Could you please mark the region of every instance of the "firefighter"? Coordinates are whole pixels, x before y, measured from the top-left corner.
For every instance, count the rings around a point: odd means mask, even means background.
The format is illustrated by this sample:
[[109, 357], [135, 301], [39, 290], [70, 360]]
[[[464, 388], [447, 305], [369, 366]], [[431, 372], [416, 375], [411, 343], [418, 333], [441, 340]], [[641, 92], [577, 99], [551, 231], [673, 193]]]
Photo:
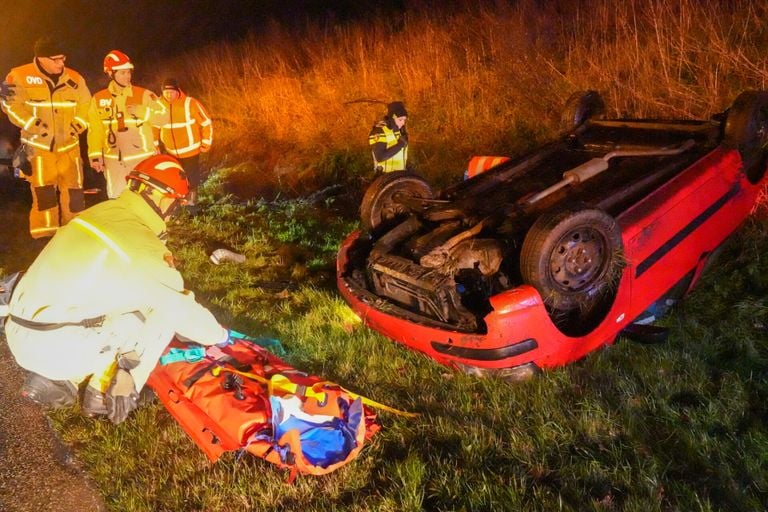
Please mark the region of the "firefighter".
[[161, 125], [166, 114], [163, 106], [153, 92], [131, 84], [134, 65], [126, 54], [118, 50], [113, 50], [104, 58], [103, 69], [110, 79], [108, 87], [95, 93], [91, 101], [88, 116], [90, 127], [88, 134], [88, 155], [91, 167], [96, 171], [105, 173], [108, 198], [117, 198], [126, 186], [126, 176], [137, 163], [158, 152], [158, 144], [152, 127]]
[[78, 386], [88, 380], [81, 409], [88, 416], [106, 415], [113, 423], [122, 422], [137, 405], [138, 395], [167, 345], [176, 334], [181, 339], [207, 345], [227, 343], [230, 335], [184, 286], [182, 275], [174, 268], [172, 256], [163, 241], [167, 221], [188, 194], [188, 183], [179, 161], [168, 155], [154, 155], [139, 163], [128, 176], [128, 186], [117, 199], [100, 203], [86, 210], [56, 234], [17, 284], [11, 297], [5, 329], [9, 347], [18, 364], [29, 372], [22, 389], [23, 395], [42, 405], [56, 408], [73, 404], [77, 401]]
[[372, 150], [374, 165], [374, 171], [378, 173], [385, 172], [402, 171], [407, 169], [407, 155], [408, 137], [405, 126], [407, 118], [407, 112], [403, 103], [398, 101], [387, 104], [387, 113], [384, 118], [372, 126], [369, 136], [369, 144]]
[[190, 192], [187, 205], [192, 206], [196, 205], [197, 188], [200, 182], [200, 154], [208, 152], [212, 144], [213, 130], [212, 122], [206, 110], [198, 100], [188, 95], [180, 89], [177, 79], [169, 78], [162, 83], [162, 96], [161, 101], [168, 113], [167, 122], [160, 127], [160, 141], [164, 151], [179, 159], [187, 174], [190, 185]]
[[5, 79], [5, 91], [1, 105], [12, 123], [21, 128], [21, 151], [25, 153], [31, 167], [24, 167], [25, 179], [29, 182], [32, 194], [32, 205], [29, 217], [30, 233], [33, 238], [43, 238], [53, 236], [60, 225], [64, 225], [85, 208], [83, 190], [83, 169], [78, 136], [87, 129], [87, 113], [91, 95], [84, 79], [79, 73], [65, 66], [66, 55], [60, 43], [44, 37], [34, 44], [34, 59], [32, 63], [13, 68]]

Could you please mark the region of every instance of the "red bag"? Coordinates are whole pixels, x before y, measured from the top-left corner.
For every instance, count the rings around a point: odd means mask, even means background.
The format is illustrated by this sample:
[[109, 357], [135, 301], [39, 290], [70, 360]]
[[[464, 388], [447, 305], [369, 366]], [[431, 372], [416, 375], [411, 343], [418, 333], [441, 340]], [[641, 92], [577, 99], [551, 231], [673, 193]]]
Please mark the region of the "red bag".
[[[195, 362], [181, 361], [156, 366], [148, 382], [167, 409], [211, 461], [215, 462], [225, 451], [244, 450], [278, 465], [292, 470], [292, 476], [298, 473], [321, 475], [330, 472], [356, 458], [366, 441], [379, 429], [374, 411], [351, 396], [339, 386], [300, 372], [261, 347], [248, 341], [239, 340], [223, 349], [215, 349], [216, 358], [209, 349], [206, 357]], [[167, 349], [188, 350], [189, 346], [175, 341]], [[280, 418], [273, 417], [273, 408], [277, 408]], [[330, 441], [337, 441], [338, 447], [330, 446]]]

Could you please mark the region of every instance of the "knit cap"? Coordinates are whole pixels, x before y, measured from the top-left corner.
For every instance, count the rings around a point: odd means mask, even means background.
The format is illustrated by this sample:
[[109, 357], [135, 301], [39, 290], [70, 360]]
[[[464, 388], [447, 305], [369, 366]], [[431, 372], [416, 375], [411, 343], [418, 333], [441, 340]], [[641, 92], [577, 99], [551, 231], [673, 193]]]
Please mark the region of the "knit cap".
[[34, 53], [35, 57], [47, 57], [63, 55], [66, 53], [59, 41], [55, 41], [48, 37], [44, 37], [37, 40], [34, 45]]
[[387, 107], [388, 109], [386, 114], [390, 117], [407, 117], [407, 112], [403, 102], [397, 101], [388, 104]]

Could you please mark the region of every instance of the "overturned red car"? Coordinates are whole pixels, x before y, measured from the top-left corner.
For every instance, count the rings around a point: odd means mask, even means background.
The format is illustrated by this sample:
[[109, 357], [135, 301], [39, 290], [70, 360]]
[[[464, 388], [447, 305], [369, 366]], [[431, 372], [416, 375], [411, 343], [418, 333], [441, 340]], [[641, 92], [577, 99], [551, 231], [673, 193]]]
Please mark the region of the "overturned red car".
[[768, 137], [768, 92], [743, 91], [726, 111], [706, 120], [601, 119], [604, 104], [597, 93], [589, 92], [572, 96], [565, 111], [571, 127], [562, 137], [522, 157], [472, 159], [469, 179], [435, 193], [418, 175], [405, 172], [381, 175], [368, 187], [361, 208], [363, 230], [351, 234], [342, 244], [337, 261], [337, 280], [341, 294], [368, 326], [439, 361], [477, 374], [493, 372], [510, 379], [524, 378], [542, 369], [567, 364], [602, 346], [612, 344], [621, 332], [691, 289], [724, 240], [743, 222], [754, 206], [764, 183]]

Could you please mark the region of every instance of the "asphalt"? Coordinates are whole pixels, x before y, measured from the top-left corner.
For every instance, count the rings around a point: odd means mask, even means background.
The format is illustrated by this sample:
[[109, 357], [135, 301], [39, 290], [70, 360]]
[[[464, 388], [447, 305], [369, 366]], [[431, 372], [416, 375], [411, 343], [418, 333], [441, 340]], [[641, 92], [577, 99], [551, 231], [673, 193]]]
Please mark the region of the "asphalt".
[[[5, 512], [86, 512], [107, 510], [100, 494], [88, 477], [77, 457], [57, 436], [43, 410], [18, 394], [25, 373], [16, 363], [9, 350], [4, 336], [0, 336], [0, 511]], [[0, 174], [0, 266], [6, 272], [21, 270], [29, 266], [46, 242], [32, 241], [28, 233], [29, 194], [25, 183]]]

